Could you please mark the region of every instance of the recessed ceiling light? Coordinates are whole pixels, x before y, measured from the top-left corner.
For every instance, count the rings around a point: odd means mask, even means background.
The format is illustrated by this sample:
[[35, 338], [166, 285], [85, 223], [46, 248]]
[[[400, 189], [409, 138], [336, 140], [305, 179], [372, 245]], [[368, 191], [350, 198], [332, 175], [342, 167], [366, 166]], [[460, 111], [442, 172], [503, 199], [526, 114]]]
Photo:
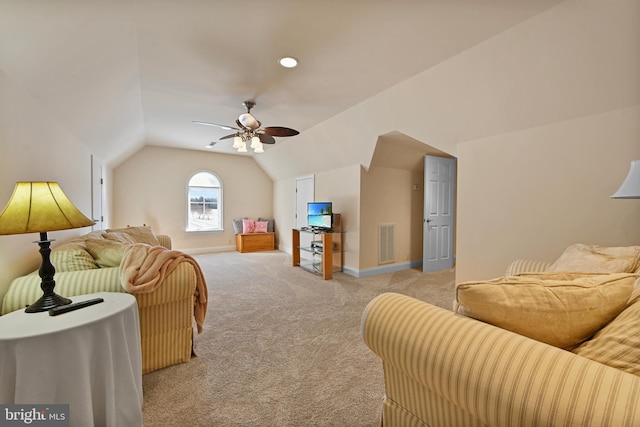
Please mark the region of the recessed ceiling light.
[[295, 58], [291, 57], [284, 57], [280, 59], [279, 60], [279, 64], [284, 67], [287, 68], [293, 68], [297, 66], [298, 62]]

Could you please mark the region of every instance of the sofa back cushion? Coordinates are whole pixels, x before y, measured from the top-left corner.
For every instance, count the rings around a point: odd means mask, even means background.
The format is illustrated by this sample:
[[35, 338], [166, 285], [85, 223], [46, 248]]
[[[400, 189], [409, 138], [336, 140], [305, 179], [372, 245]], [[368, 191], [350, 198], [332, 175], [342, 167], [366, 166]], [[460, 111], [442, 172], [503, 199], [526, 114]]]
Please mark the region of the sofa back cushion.
[[597, 331], [609, 322], [624, 309], [632, 291], [637, 275], [624, 273], [587, 275], [583, 273], [544, 273], [505, 277], [486, 281], [466, 282], [458, 284], [456, 288], [456, 312], [494, 325], [499, 327], [560, 348], [571, 348], [592, 336]]

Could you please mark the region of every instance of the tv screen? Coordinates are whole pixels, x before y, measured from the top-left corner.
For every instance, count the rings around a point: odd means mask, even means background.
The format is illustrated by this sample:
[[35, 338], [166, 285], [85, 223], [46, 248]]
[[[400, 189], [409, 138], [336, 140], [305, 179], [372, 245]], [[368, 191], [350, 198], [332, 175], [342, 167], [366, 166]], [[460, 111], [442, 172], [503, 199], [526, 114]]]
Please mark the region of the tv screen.
[[309, 227], [327, 229], [332, 229], [332, 202], [308, 202], [307, 207], [307, 222]]

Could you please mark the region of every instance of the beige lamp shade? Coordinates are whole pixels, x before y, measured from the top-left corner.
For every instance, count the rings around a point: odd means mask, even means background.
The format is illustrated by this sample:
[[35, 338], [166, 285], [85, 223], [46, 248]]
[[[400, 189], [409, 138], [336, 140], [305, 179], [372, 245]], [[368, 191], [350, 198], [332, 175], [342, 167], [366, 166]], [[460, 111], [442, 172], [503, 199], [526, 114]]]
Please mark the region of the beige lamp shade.
[[19, 234], [38, 232], [44, 232], [93, 226], [94, 222], [81, 213], [66, 196], [56, 182], [18, 182], [6, 207], [0, 215], [0, 235]]

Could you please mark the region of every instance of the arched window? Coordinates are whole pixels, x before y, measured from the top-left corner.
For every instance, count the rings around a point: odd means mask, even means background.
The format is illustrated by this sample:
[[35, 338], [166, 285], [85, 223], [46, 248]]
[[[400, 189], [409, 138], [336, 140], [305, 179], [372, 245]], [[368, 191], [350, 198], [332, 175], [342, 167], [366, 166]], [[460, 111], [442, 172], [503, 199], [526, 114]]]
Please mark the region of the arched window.
[[222, 230], [223, 219], [222, 216], [222, 187], [219, 179], [213, 174], [209, 172], [197, 172], [190, 179], [188, 185], [188, 218], [187, 231], [211, 231]]

